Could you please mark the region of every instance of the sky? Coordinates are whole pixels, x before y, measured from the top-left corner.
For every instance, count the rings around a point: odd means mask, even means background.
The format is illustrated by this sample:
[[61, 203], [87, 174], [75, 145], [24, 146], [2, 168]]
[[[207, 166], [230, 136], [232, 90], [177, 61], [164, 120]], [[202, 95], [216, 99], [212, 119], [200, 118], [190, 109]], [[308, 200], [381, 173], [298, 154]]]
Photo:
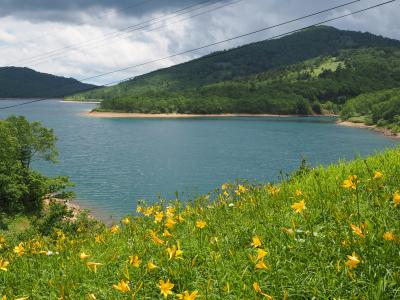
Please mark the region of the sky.
[[[361, 0], [347, 6], [320, 15], [226, 43], [171, 58], [163, 59], [174, 54], [287, 21], [352, 1], [349, 0], [146, 0], [0, 0], [0, 67], [11, 66], [28, 67], [38, 71], [73, 78], [100, 85], [115, 82], [193, 59], [212, 52], [270, 38], [276, 35], [383, 2], [386, 0]], [[327, 24], [342, 29], [369, 32], [400, 40], [400, 0], [360, 14], [347, 17]], [[99, 75], [130, 66], [142, 65], [104, 76]], [[160, 61], [152, 63], [146, 63], [154, 60]]]

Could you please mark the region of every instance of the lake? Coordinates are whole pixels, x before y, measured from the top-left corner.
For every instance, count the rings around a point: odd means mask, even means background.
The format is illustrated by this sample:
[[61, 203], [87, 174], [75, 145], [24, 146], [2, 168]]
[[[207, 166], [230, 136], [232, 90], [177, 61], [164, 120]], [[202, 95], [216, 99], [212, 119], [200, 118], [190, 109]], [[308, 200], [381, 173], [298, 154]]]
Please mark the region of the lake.
[[[210, 192], [225, 182], [240, 179], [261, 182], [272, 182], [278, 180], [281, 171], [287, 174], [298, 167], [303, 156], [312, 165], [322, 164], [326, 165], [342, 159], [349, 160], [358, 155], [364, 156], [397, 145], [397, 141], [367, 130], [336, 126], [334, 118], [324, 117], [300, 118], [296, 117], [284, 118], [267, 117], [259, 118], [236, 117], [232, 118], [175, 119], [103, 119], [84, 116], [80, 113], [93, 109], [94, 104], [72, 103], [63, 103], [57, 100], [39, 102], [7, 110], [0, 110], [0, 118], [4, 118], [12, 114], [25, 116], [30, 120], [40, 120], [45, 126], [53, 128], [58, 138], [59, 162], [56, 166], [46, 163], [35, 163], [34, 167], [50, 176], [62, 175], [69, 176], [76, 185], [77, 201], [81, 206], [93, 210], [94, 214], [103, 218], [111, 216], [117, 218], [135, 211], [137, 200], [145, 199], [149, 203], [157, 200], [158, 195], [170, 199], [174, 198], [175, 192], [183, 193], [182, 198], [190, 198], [200, 194]], [[19, 100], [1, 100], [0, 107], [19, 102]]]

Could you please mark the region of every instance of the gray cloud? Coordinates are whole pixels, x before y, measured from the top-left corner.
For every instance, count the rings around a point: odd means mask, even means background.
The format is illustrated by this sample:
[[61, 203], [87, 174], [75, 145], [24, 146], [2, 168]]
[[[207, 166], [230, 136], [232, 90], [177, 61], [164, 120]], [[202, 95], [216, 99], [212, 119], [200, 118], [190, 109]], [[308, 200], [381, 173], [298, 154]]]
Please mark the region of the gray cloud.
[[70, 0], [66, 1], [62, 0], [36, 0], [32, 1], [20, 0], [0, 0], [0, 17], [11, 16], [34, 22], [52, 21], [74, 23], [82, 23], [82, 12], [89, 13], [96, 16], [100, 20], [102, 15], [115, 11], [118, 14], [140, 17], [146, 14], [163, 11], [168, 11], [196, 3], [196, 1], [186, 0], [113, 0]]

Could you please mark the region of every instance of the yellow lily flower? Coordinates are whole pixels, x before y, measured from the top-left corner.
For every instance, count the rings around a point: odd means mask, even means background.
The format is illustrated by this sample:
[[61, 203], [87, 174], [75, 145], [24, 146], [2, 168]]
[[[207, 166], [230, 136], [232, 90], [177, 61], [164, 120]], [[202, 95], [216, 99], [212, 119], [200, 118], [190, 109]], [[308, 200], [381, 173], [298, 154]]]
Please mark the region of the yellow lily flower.
[[257, 248], [261, 246], [262, 244], [261, 240], [259, 236], [255, 236], [252, 238], [252, 242], [251, 245], [255, 248]]
[[274, 299], [269, 295], [263, 292], [262, 291], [259, 284], [256, 282], [254, 282], [253, 285], [253, 289], [257, 292], [259, 293], [266, 298], [270, 300]]
[[95, 273], [97, 273], [97, 267], [102, 265], [101, 263], [91, 262], [87, 262], [86, 264], [91, 271]]
[[177, 246], [173, 245], [172, 247], [169, 247], [165, 250], [167, 251], [169, 256], [169, 260], [174, 259], [182, 259], [181, 255], [182, 257], [183, 252], [180, 248], [180, 245], [178, 241]]
[[14, 253], [15, 253], [20, 257], [24, 255], [25, 251], [25, 249], [22, 242], [17, 245], [19, 246], [14, 247], [14, 251], [13, 249]]
[[89, 255], [84, 252], [82, 252], [83, 253], [80, 253], [79, 257], [81, 258], [79, 259], [83, 259], [82, 260], [87, 258], [91, 256]]
[[172, 290], [174, 286], [174, 284], [170, 282], [170, 281], [168, 278], [166, 282], [165, 282], [162, 280], [159, 281], [159, 286], [161, 294], [166, 298], [168, 297], [168, 295], [172, 294]]
[[354, 233], [363, 238], [365, 237], [365, 234], [363, 233], [361, 228], [356, 226], [357, 225], [351, 224], [351, 227]]
[[347, 265], [350, 270], [352, 270], [354, 268], [358, 267], [357, 266], [360, 262], [360, 258], [353, 252], [351, 256], [349, 255], [347, 256], [348, 260], [345, 263], [346, 267]]
[[147, 264], [147, 269], [150, 271], [156, 268], [158, 268], [158, 266], [156, 265], [151, 261], [150, 260]]
[[395, 240], [395, 236], [394, 236], [393, 232], [385, 232], [383, 236], [384, 240], [388, 241], [392, 241]]
[[159, 238], [156, 233], [152, 230], [148, 231], [150, 232], [150, 236], [154, 243], [158, 245], [161, 245], [165, 243], [165, 241]]
[[117, 290], [123, 293], [129, 292], [130, 291], [129, 282], [127, 281], [121, 280], [117, 285], [113, 285], [112, 287]]
[[120, 231], [120, 227], [117, 225], [113, 225], [115, 226], [112, 226], [110, 231], [111, 231], [112, 234], [115, 234], [119, 232]]
[[9, 270], [7, 268], [9, 264], [9, 261], [4, 260], [0, 258], [0, 270], [5, 271], [5, 272]]
[[197, 222], [196, 220], [196, 227], [200, 229], [204, 229], [207, 225], [207, 224], [206, 222], [202, 220], [198, 220]]
[[306, 209], [305, 202], [303, 199], [302, 201], [298, 202], [295, 203], [291, 205], [291, 208], [295, 210], [296, 213], [301, 213], [302, 211], [302, 210]]
[[135, 266], [133, 267], [139, 268], [140, 264], [141, 264], [142, 260], [141, 261], [137, 255], [135, 256], [129, 256], [129, 261], [130, 265]]
[[393, 196], [394, 207], [397, 207], [400, 203], [400, 193], [397, 191], [396, 191]]
[[176, 295], [178, 299], [183, 300], [195, 300], [199, 295], [198, 296], [198, 291], [193, 291], [191, 294], [189, 291], [185, 291], [181, 294], [178, 294]]

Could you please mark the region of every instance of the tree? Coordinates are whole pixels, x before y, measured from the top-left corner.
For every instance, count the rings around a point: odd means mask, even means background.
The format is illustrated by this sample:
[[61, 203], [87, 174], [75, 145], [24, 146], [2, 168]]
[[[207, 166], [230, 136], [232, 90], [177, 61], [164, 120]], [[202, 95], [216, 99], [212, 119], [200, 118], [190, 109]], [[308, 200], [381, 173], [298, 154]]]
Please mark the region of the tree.
[[[56, 139], [52, 130], [44, 127], [38, 122], [29, 122], [23, 117], [13, 116], [0, 122], [0, 212], [13, 213], [23, 212], [38, 213], [42, 210], [43, 197], [47, 194], [56, 194], [68, 187], [70, 182], [65, 178], [49, 178], [42, 175], [38, 172], [30, 169], [31, 162], [38, 159], [55, 162], [57, 158], [57, 150], [55, 145]], [[62, 195], [68, 195], [68, 193], [62, 193]]]
[[25, 117], [10, 116], [6, 121], [8, 122], [9, 126], [13, 132], [14, 137], [18, 140], [19, 146], [19, 159], [26, 168], [29, 168], [32, 161], [37, 160], [44, 160], [54, 162], [56, 162], [58, 154], [55, 143], [57, 139], [54, 134], [52, 129], [45, 128], [38, 122], [29, 123]]

